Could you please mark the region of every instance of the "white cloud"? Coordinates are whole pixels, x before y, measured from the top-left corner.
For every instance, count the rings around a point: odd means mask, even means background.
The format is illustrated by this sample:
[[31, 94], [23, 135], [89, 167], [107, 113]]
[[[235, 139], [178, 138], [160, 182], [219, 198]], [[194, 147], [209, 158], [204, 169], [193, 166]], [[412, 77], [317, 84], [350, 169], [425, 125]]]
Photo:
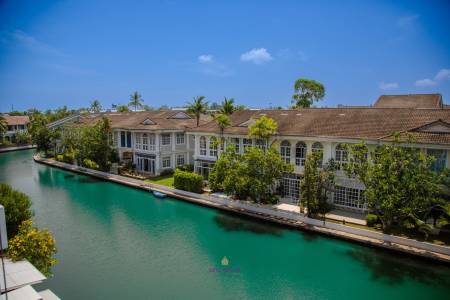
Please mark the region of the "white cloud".
[[61, 57], [65, 55], [58, 50], [46, 43], [41, 41], [34, 37], [20, 30], [15, 30], [9, 34], [16, 44], [17, 43], [25, 47], [34, 52], [39, 52], [37, 53], [53, 56], [59, 56]]
[[198, 57], [198, 61], [201, 63], [209, 63], [213, 62], [213, 55], [207, 54], [203, 54]]
[[435, 86], [436, 84], [436, 82], [430, 79], [427, 78], [425, 79], [416, 80], [415, 85], [419, 87], [428, 87]]
[[395, 89], [399, 87], [399, 84], [395, 82], [391, 83], [388, 83], [382, 82], [379, 84], [379, 88], [383, 90], [386, 90]]
[[243, 54], [240, 57], [241, 61], [248, 62], [252, 62], [255, 64], [260, 65], [258, 64], [263, 64], [272, 60], [273, 59], [270, 53], [264, 48], [259, 48], [257, 49], [255, 48]]
[[443, 80], [450, 79], [450, 69], [441, 69], [437, 74], [436, 73], [435, 80]]

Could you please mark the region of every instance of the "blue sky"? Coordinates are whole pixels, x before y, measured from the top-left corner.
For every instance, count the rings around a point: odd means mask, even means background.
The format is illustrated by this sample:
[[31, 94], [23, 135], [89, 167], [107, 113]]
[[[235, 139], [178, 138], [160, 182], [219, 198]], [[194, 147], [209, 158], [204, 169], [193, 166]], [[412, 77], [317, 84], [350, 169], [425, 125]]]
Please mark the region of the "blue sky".
[[210, 102], [222, 100], [224, 96], [235, 98], [237, 102], [251, 107], [286, 106], [290, 104], [294, 81], [301, 77], [318, 80], [326, 86], [326, 97], [319, 105], [324, 106], [372, 104], [380, 94], [421, 93], [442, 93], [446, 103], [450, 103], [450, 5], [448, 1], [189, 1], [83, 1], [7, 0], [0, 2], [0, 112], [15, 109], [23, 110], [33, 107], [44, 109], [66, 105], [72, 108], [87, 106], [94, 99], [99, 99], [105, 108], [113, 104], [126, 104], [131, 93], [136, 90], [141, 93], [146, 104], [157, 107], [161, 105], [180, 106], [191, 100], [193, 96], [204, 95]]

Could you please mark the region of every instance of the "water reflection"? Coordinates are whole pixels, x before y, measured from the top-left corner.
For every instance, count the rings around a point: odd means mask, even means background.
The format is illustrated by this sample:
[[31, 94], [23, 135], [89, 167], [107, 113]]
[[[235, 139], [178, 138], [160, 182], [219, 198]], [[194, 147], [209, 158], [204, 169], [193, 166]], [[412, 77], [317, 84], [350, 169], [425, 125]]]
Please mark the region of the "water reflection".
[[280, 226], [274, 225], [272, 224], [268, 225], [264, 224], [259, 221], [244, 218], [241, 216], [237, 216], [227, 212], [221, 211], [216, 214], [217, 215], [213, 218], [217, 225], [226, 231], [243, 231], [250, 232], [258, 234], [269, 234], [275, 236], [281, 237], [284, 229]]
[[356, 248], [345, 252], [356, 261], [364, 265], [371, 273], [373, 280], [381, 280], [386, 283], [392, 285], [397, 285], [409, 280], [413, 280], [424, 284], [433, 285], [450, 285], [450, 278], [448, 275], [448, 267], [432, 263], [425, 268], [423, 262], [407, 257], [402, 256], [381, 250], [376, 249]]

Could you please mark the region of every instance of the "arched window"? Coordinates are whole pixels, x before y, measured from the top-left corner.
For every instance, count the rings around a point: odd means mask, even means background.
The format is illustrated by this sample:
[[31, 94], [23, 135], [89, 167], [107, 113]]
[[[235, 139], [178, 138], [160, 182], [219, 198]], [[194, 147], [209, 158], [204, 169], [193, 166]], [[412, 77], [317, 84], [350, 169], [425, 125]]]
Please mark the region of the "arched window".
[[207, 151], [206, 148], [206, 138], [203, 136], [201, 136], [199, 141], [200, 145], [200, 155], [202, 155], [206, 156]]
[[304, 166], [306, 158], [307, 148], [306, 144], [303, 142], [299, 142], [296, 144], [295, 161], [296, 166]]
[[290, 163], [291, 150], [291, 146], [290, 142], [285, 140], [286, 141], [282, 141], [280, 145], [280, 153], [281, 157], [286, 163]]
[[149, 145], [149, 150], [151, 151], [155, 151], [155, 134], [150, 134], [148, 135]]
[[142, 136], [142, 140], [143, 150], [148, 150], [148, 137], [146, 133], [145, 132]]
[[342, 167], [348, 163], [348, 153], [343, 144], [338, 144], [335, 149], [335, 159], [337, 163], [338, 168], [341, 169], [342, 169]]
[[210, 156], [218, 157], [217, 156], [217, 149], [218, 143], [216, 137], [214, 137], [214, 136], [210, 138], [209, 148], [210, 150]]

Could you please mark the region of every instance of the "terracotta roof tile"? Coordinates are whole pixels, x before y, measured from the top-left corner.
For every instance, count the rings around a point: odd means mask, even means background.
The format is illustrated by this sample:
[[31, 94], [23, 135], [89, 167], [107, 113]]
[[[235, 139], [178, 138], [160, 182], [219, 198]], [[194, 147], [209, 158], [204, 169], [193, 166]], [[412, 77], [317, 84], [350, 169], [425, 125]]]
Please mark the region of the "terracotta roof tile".
[[29, 123], [30, 121], [29, 117], [27, 116], [15, 116], [3, 115], [3, 116], [6, 121], [8, 125], [25, 125]]

